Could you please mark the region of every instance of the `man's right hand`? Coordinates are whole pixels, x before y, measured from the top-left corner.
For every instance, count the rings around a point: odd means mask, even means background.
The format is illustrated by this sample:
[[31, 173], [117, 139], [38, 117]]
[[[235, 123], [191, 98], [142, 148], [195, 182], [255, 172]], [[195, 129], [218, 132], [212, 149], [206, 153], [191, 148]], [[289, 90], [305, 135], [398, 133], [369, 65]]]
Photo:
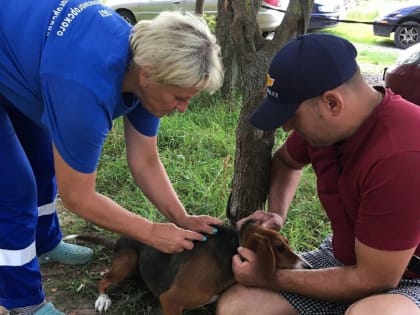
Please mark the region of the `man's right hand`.
[[240, 220], [236, 223], [238, 229], [240, 229], [241, 225], [248, 220], [254, 220], [257, 224], [261, 224], [263, 227], [271, 229], [278, 231], [280, 230], [284, 223], [284, 221], [282, 217], [278, 214], [273, 212], [267, 212], [263, 210], [256, 210], [255, 212], [248, 216]]

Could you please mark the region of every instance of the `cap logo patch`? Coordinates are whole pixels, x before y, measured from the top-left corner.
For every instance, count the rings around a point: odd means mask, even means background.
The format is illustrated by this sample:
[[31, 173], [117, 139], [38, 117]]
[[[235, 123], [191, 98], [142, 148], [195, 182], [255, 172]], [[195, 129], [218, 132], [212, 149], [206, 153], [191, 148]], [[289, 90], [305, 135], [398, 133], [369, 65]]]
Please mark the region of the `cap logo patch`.
[[273, 87], [275, 80], [276, 79], [271, 78], [269, 74], [267, 72], [266, 79], [267, 94], [271, 95], [273, 97], [278, 98], [278, 93], [274, 91], [271, 89], [269, 88]]
[[266, 77], [266, 87], [272, 87], [274, 84], [275, 79], [271, 78], [269, 74], [267, 72]]

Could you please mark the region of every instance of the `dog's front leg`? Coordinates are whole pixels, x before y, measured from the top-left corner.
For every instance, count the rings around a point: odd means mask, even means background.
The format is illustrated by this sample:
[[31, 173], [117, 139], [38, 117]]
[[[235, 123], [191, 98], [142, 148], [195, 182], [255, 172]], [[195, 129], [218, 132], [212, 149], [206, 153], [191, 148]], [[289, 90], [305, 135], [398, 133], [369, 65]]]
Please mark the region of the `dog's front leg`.
[[162, 312], [163, 315], [182, 315], [183, 313], [184, 308], [183, 306], [173, 302], [172, 299], [168, 299], [165, 295], [166, 294], [162, 294], [159, 298]]
[[100, 294], [97, 299], [95, 303], [95, 310], [102, 314], [102, 313], [107, 311], [111, 306], [112, 303], [110, 298], [109, 298], [108, 294]]

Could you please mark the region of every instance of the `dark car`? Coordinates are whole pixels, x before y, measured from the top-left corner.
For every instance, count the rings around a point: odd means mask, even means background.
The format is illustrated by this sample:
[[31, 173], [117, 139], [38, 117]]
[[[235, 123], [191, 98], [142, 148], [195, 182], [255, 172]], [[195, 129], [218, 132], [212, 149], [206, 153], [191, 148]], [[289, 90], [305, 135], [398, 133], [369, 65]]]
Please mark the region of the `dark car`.
[[315, 0], [313, 4], [311, 16], [308, 27], [308, 30], [322, 29], [336, 26], [339, 22], [339, 20], [341, 9], [339, 1], [331, 0]]
[[416, 5], [412, 6], [404, 7], [381, 16], [375, 19], [373, 26], [373, 35], [389, 37], [394, 32], [394, 42], [397, 47], [404, 49], [419, 42], [420, 20], [420, 5]]
[[420, 77], [420, 42], [403, 51], [397, 59], [395, 64], [385, 69], [384, 76], [385, 86], [391, 88], [396, 93], [402, 96], [406, 99], [420, 106], [420, 91], [419, 87]]

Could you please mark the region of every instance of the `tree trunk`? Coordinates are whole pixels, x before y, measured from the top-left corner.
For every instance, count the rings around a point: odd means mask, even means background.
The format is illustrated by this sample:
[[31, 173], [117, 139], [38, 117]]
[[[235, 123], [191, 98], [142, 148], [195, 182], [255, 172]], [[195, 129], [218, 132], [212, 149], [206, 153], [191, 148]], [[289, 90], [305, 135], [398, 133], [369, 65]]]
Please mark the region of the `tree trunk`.
[[237, 68], [233, 62], [234, 52], [234, 48], [230, 34], [231, 34], [231, 26], [233, 19], [233, 11], [225, 6], [228, 2], [224, 0], [218, 0], [218, 11], [216, 27], [216, 36], [221, 47], [221, 54], [224, 67], [225, 68], [224, 81], [223, 85], [221, 89], [221, 93], [223, 97], [228, 97], [231, 92], [233, 88], [232, 79]]
[[[282, 23], [276, 31], [273, 40], [267, 40], [262, 37], [256, 18], [261, 1], [249, 0], [218, 0], [218, 18], [216, 32], [219, 42], [222, 46], [222, 54], [227, 76], [222, 92], [228, 92], [233, 86], [239, 89], [243, 99], [239, 120], [236, 132], [236, 149], [232, 189], [227, 206], [227, 216], [232, 223], [258, 209], [264, 209], [268, 190], [270, 164], [274, 139], [274, 132], [264, 132], [253, 127], [249, 122], [250, 115], [265, 97], [266, 92], [265, 81], [267, 71], [274, 54], [290, 39], [298, 34], [306, 31], [313, 0], [290, 1], [289, 7]], [[234, 83], [235, 73], [237, 73], [239, 85]]]
[[204, 11], [204, 0], [196, 0], [195, 7], [195, 14], [199, 15], [203, 15]]

